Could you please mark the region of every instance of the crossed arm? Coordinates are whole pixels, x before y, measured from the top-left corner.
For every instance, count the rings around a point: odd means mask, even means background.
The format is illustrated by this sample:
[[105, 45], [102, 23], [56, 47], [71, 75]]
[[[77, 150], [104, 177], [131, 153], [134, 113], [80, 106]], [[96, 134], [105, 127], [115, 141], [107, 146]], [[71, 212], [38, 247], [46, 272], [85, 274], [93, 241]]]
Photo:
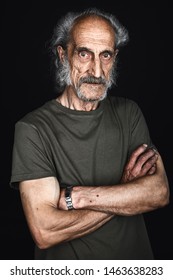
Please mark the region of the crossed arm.
[[94, 231], [108, 221], [115, 215], [133, 215], [159, 208], [167, 204], [169, 200], [169, 194], [168, 183], [162, 160], [159, 154], [152, 149], [147, 149], [143, 144], [133, 153], [124, 169], [121, 183], [115, 186], [103, 186], [97, 187], [93, 186], [74, 186], [72, 194], [72, 199], [75, 210], [67, 211], [64, 196], [64, 190], [60, 191], [59, 183], [56, 178], [50, 177], [34, 180], [24, 181], [20, 183], [20, 190], [23, 207], [28, 224], [32, 235], [38, 247], [43, 248], [47, 248], [59, 243], [81, 237]]

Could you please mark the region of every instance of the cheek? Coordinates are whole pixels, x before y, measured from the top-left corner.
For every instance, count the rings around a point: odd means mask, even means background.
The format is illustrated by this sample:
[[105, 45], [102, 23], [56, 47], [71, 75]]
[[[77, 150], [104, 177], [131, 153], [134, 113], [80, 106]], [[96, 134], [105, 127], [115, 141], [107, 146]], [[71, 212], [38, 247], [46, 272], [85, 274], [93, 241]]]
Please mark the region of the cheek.
[[72, 80], [77, 81], [86, 73], [88, 69], [88, 65], [79, 63], [79, 62], [76, 61], [72, 63], [71, 68], [71, 76]]
[[104, 76], [107, 78], [109, 78], [112, 72], [112, 69], [113, 65], [110, 66], [109, 64], [109, 66], [107, 65], [103, 67]]

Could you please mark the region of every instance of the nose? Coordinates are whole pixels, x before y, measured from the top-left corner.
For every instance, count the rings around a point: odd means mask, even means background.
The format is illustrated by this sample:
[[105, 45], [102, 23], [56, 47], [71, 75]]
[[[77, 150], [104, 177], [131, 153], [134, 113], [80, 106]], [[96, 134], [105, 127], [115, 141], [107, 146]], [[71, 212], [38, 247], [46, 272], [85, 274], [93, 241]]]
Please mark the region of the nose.
[[91, 63], [91, 67], [90, 71], [91, 69], [91, 74], [94, 76], [98, 78], [102, 76], [103, 72], [102, 68], [102, 64], [99, 58], [94, 58], [92, 62]]

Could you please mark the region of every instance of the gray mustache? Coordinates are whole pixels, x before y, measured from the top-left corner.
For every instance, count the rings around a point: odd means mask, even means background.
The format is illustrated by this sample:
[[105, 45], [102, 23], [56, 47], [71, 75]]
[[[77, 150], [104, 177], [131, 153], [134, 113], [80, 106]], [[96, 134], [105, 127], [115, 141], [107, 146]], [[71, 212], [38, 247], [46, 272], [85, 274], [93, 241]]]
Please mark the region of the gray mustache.
[[79, 84], [80, 85], [83, 83], [98, 84], [106, 84], [106, 83], [105, 79], [101, 77], [97, 78], [93, 76], [88, 76], [90, 77], [84, 77], [80, 79]]

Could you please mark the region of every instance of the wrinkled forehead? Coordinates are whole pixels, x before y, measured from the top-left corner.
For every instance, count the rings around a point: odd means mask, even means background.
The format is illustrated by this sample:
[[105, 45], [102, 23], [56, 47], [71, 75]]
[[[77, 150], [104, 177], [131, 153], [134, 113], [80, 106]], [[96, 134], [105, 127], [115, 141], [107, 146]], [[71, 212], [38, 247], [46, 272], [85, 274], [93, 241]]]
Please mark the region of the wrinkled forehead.
[[80, 40], [89, 38], [94, 40], [92, 41], [94, 41], [101, 38], [103, 40], [107, 41], [111, 41], [113, 44], [114, 46], [116, 38], [115, 37], [115, 32], [112, 26], [109, 22], [109, 21], [103, 18], [93, 15], [92, 16], [88, 16], [83, 18], [77, 19], [71, 31], [71, 37], [76, 43], [76, 40], [80, 39]]

